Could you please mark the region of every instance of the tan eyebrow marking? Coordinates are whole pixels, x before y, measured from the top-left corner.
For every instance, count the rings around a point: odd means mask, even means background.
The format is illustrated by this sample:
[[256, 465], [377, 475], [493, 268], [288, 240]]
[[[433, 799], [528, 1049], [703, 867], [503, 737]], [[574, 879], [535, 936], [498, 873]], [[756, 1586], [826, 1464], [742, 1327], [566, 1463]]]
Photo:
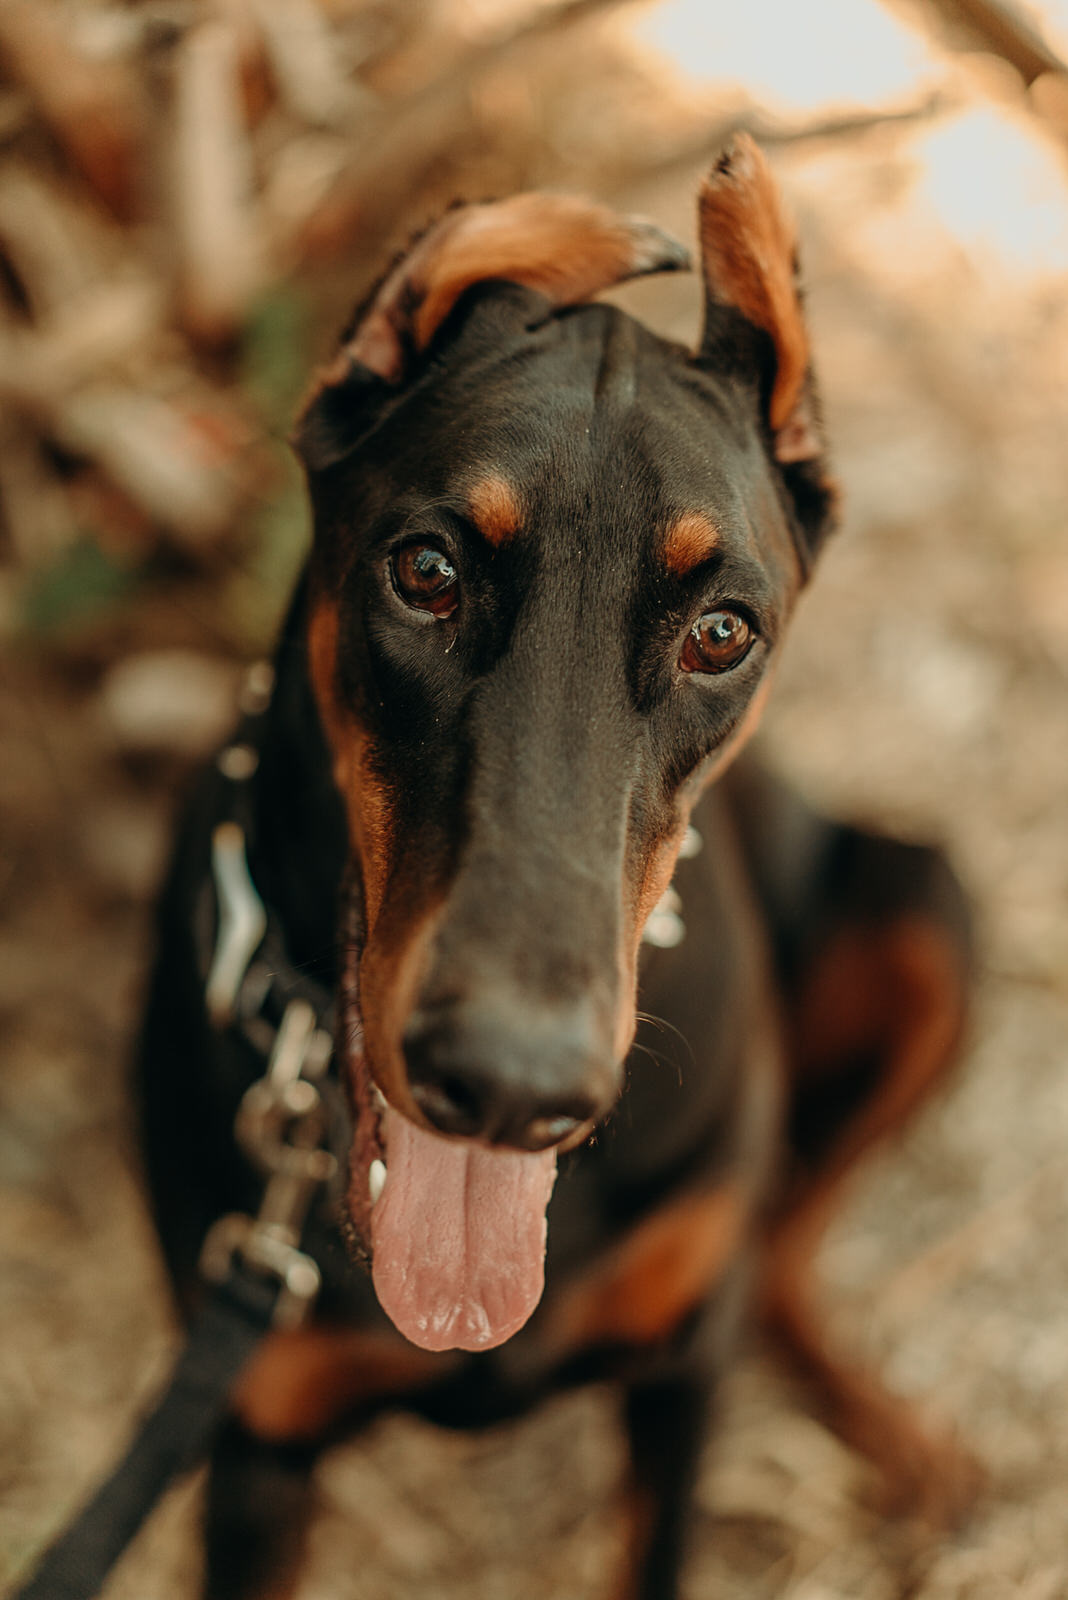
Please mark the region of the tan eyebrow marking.
[[669, 570], [676, 576], [681, 577], [712, 555], [719, 546], [720, 534], [714, 523], [702, 512], [682, 512], [667, 528], [663, 542], [662, 555]]
[[491, 474], [475, 483], [468, 494], [468, 505], [473, 521], [489, 544], [495, 548], [508, 543], [518, 530], [521, 522], [521, 512], [514, 490], [503, 478]]

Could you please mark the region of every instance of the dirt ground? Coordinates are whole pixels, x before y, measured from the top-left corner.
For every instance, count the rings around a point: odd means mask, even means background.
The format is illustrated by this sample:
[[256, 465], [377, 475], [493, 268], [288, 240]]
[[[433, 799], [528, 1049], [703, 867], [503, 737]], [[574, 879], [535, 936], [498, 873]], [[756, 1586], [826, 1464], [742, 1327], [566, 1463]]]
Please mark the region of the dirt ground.
[[[981, 962], [970, 1041], [956, 1084], [895, 1149], [870, 1164], [827, 1244], [823, 1262], [842, 1339], [880, 1364], [894, 1386], [957, 1427], [988, 1466], [990, 1484], [969, 1525], [940, 1544], [870, 1512], [866, 1470], [819, 1425], [755, 1347], [739, 1365], [702, 1481], [696, 1543], [686, 1594], [708, 1600], [1053, 1600], [1067, 1595], [1068, 1307], [1068, 555], [1068, 296], [1063, 287], [966, 250], [915, 197], [913, 147], [899, 134], [798, 151], [778, 164], [802, 218], [812, 319], [847, 516], [804, 605], [766, 724], [767, 755], [824, 806], [916, 837], [945, 839], [977, 905]], [[0, 1573], [18, 1574], [120, 1448], [132, 1418], [164, 1374], [177, 1338], [135, 1175], [125, 1091], [125, 1055], [148, 951], [148, 906], [185, 763], [130, 751], [93, 654], [48, 652], [9, 649], [1, 686], [0, 1003], [6, 1048], [0, 1095], [0, 1426]], [[618, 1446], [611, 1396], [596, 1392], [558, 1403], [522, 1425], [458, 1440], [400, 1419], [331, 1454], [320, 1473], [321, 1512], [300, 1600], [385, 1600], [418, 1593], [444, 1600], [568, 1600], [605, 1593], [623, 1534], [617, 1506]], [[183, 1600], [196, 1590], [196, 1481], [177, 1490], [124, 1561], [107, 1592], [115, 1600]], [[195, 650], [224, 715], [234, 675], [191, 591], [146, 602], [126, 643]], [[627, 301], [674, 331], [693, 334], [696, 288], [674, 283], [628, 290]], [[634, 203], [688, 232], [690, 174]], [[210, 715], [189, 734], [192, 746], [215, 736]]]

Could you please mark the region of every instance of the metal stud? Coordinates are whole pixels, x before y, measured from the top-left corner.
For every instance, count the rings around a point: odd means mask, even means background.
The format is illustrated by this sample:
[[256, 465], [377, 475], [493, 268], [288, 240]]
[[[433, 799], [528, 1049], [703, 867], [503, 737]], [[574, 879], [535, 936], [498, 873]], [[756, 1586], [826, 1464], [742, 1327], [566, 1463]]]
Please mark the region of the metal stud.
[[220, 772], [228, 779], [234, 782], [244, 782], [253, 776], [259, 764], [259, 755], [253, 746], [245, 743], [237, 743], [225, 747], [217, 756], [217, 765]]

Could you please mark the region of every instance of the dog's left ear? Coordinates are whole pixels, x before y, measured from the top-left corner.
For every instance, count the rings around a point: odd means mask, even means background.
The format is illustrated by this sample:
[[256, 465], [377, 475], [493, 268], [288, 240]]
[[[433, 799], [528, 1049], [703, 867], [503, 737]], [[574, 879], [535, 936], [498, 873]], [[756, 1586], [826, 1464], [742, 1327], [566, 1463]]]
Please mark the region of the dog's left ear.
[[837, 521], [837, 488], [827, 472], [815, 381], [810, 363], [808, 339], [798, 287], [796, 238], [764, 156], [748, 134], [736, 135], [706, 178], [700, 194], [699, 217], [705, 296], [705, 324], [697, 359], [719, 370], [759, 375], [762, 412], [800, 534], [798, 547], [805, 566]]
[[483, 281], [505, 281], [537, 291], [555, 308], [579, 303], [607, 288], [640, 275], [689, 268], [686, 249], [647, 220], [619, 216], [607, 208], [574, 197], [527, 193], [503, 201], [456, 207], [428, 230], [388, 274], [331, 362], [321, 373], [297, 429], [296, 444], [309, 466], [321, 466], [340, 453], [336, 423], [349, 414], [348, 443], [354, 443], [353, 412], [362, 402], [386, 401], [409, 379], [416, 364], [464, 292]]
[[822, 453], [811, 380], [808, 341], [798, 289], [796, 237], [763, 154], [748, 134], [736, 135], [706, 177], [699, 196], [699, 225], [706, 298], [706, 316], [700, 356], [711, 356], [724, 337], [722, 307], [739, 312], [748, 322], [770, 337], [774, 356], [774, 375], [767, 400], [767, 421], [773, 436], [775, 458], [785, 465], [814, 459]]

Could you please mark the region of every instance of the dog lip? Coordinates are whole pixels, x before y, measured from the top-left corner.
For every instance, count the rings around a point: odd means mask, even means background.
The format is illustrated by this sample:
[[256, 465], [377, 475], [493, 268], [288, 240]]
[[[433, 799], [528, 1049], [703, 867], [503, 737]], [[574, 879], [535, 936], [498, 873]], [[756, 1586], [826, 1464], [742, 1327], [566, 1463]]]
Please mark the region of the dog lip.
[[[377, 1097], [376, 1109], [383, 1115], [386, 1109], [436, 1138], [451, 1144], [464, 1144], [479, 1148], [503, 1151], [510, 1150], [517, 1154], [540, 1154], [547, 1150], [554, 1150], [559, 1154], [566, 1153], [586, 1141], [599, 1125], [595, 1119], [589, 1119], [576, 1124], [575, 1119], [568, 1117], [542, 1119], [545, 1137], [538, 1137], [539, 1130], [535, 1128], [530, 1139], [520, 1144], [510, 1140], [492, 1140], [466, 1134], [446, 1132], [437, 1127], [423, 1115], [413, 1115], [385, 1097], [372, 1079], [372, 1095]], [[559, 1124], [554, 1130], [550, 1124]]]
[[534, 1118], [525, 1128], [524, 1148], [536, 1150], [557, 1146], [573, 1133], [581, 1120], [570, 1116], [562, 1115]]
[[565, 1154], [581, 1146], [591, 1139], [600, 1125], [597, 1119], [589, 1119], [581, 1124], [570, 1134], [559, 1142], [556, 1147], [558, 1155]]

